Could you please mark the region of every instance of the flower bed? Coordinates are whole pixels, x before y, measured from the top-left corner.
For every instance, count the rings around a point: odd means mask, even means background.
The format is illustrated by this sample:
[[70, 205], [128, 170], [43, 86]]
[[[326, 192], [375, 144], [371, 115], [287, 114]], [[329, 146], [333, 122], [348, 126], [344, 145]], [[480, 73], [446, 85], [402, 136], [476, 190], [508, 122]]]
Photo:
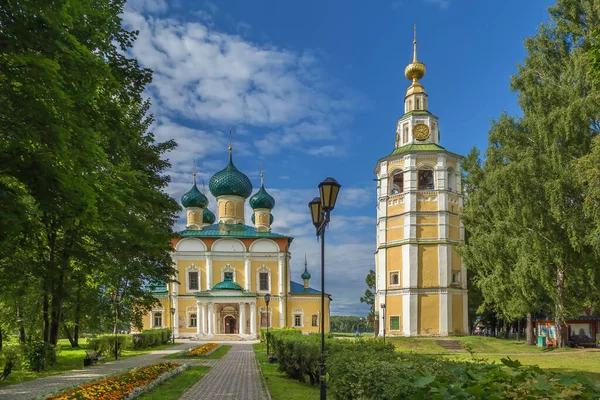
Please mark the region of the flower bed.
[[188, 366], [167, 362], [137, 368], [127, 373], [113, 376], [90, 383], [84, 384], [80, 386], [62, 393], [45, 397], [48, 400], [80, 400], [87, 399], [110, 400], [133, 399], [139, 396], [143, 393], [151, 389], [157, 384], [185, 370]]
[[207, 344], [191, 349], [187, 351], [182, 354], [183, 357], [193, 357], [206, 356], [210, 354], [214, 351], [221, 346], [221, 345], [214, 343], [207, 343]]

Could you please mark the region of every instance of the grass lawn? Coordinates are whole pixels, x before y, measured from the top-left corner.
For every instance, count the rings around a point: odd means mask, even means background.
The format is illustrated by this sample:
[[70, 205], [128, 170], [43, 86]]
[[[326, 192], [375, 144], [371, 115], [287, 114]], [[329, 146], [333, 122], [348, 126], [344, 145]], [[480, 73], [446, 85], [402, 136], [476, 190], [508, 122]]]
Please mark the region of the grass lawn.
[[173, 354], [168, 355], [162, 358], [169, 359], [219, 359], [223, 357], [230, 349], [232, 345], [222, 345], [215, 351], [207, 356], [185, 357], [182, 355], [186, 350]]
[[209, 369], [209, 367], [203, 366], [191, 366], [185, 371], [171, 378], [148, 393], [147, 393], [139, 398], [141, 400], [174, 400], [179, 399], [182, 394], [199, 380]]
[[297, 381], [286, 378], [284, 374], [277, 371], [278, 364], [274, 363], [272, 364], [267, 362], [266, 347], [264, 343], [253, 344], [255, 353], [270, 393], [273, 400], [319, 400], [319, 385], [311, 386], [307, 383], [301, 383]]
[[[77, 369], [83, 369], [83, 360], [86, 355], [87, 342], [85, 338], [80, 338], [79, 342], [80, 348], [72, 348], [68, 340], [64, 339], [59, 340], [58, 345], [60, 350], [57, 356], [57, 362], [46, 370], [39, 373], [29, 371], [21, 367], [15, 370], [4, 380], [0, 382], [0, 386], [4, 386], [48, 376], [54, 375]], [[123, 350], [119, 358], [128, 358], [171, 347], [174, 345], [169, 343], [164, 345], [145, 349], [135, 350]], [[114, 356], [107, 355], [104, 361], [110, 361], [114, 360]]]

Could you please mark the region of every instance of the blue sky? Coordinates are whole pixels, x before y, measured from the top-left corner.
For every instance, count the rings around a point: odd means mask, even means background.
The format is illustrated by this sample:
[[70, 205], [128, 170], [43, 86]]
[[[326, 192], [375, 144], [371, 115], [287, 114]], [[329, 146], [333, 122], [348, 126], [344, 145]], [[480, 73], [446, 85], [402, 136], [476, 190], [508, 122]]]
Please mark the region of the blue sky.
[[[465, 155], [474, 146], [485, 149], [490, 121], [506, 110], [510, 115], [519, 113], [515, 94], [509, 91], [509, 79], [525, 56], [523, 40], [534, 34], [540, 23], [548, 21], [549, 0], [521, 1], [442, 0], [358, 1], [203, 1], [129, 0], [123, 18], [126, 26], [141, 31], [131, 53], [144, 66], [154, 70], [154, 80], [147, 90], [156, 120], [153, 130], [159, 140], [175, 139], [180, 146], [168, 156], [172, 163], [169, 193], [178, 200], [191, 184], [194, 167], [204, 182], [226, 165], [229, 130], [233, 129], [234, 163], [259, 187], [259, 164], [263, 162], [266, 187], [276, 200], [274, 231], [296, 237], [292, 245], [292, 279], [299, 282], [306, 252], [314, 288], [320, 287], [319, 250], [306, 205], [317, 193], [318, 182], [331, 175], [343, 185], [327, 236], [326, 267], [326, 291], [333, 295], [332, 312], [338, 315], [366, 315], [368, 309], [358, 301], [365, 289], [364, 278], [374, 264], [376, 214], [374, 172], [376, 161], [394, 150], [395, 122], [402, 115], [404, 94], [409, 84], [402, 71], [412, 58], [413, 22], [418, 26], [418, 59], [427, 65], [427, 73], [422, 82], [428, 94], [430, 111], [440, 118], [441, 144], [451, 151]], [[216, 213], [214, 197], [208, 206]]]

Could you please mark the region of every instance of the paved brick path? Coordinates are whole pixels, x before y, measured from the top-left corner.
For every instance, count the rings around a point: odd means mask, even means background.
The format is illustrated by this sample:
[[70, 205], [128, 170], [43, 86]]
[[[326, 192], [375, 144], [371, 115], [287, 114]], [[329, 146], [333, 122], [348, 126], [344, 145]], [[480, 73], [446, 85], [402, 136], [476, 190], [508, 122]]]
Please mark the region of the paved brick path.
[[215, 364], [205, 376], [187, 391], [183, 395], [179, 400], [211, 400], [215, 399], [224, 400], [267, 400], [267, 396], [262, 388], [260, 375], [252, 344], [232, 344], [232, 347], [226, 355]]
[[198, 342], [190, 342], [166, 349], [156, 351], [143, 355], [116, 361], [107, 362], [102, 364], [68, 372], [63, 374], [38, 379], [8, 386], [0, 387], [0, 399], [25, 400], [38, 396], [42, 396], [66, 387], [75, 386], [91, 380], [97, 379], [103, 376], [115, 374], [125, 369], [151, 364], [168, 360], [161, 360], [161, 358], [169, 354], [175, 353], [187, 348], [198, 346]]

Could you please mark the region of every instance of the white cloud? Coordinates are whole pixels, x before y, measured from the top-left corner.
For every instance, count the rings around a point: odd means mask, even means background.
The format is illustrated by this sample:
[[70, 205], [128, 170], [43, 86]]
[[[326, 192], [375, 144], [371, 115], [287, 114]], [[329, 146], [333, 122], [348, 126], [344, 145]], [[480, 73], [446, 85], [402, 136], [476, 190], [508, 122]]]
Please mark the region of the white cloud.
[[166, 0], [128, 0], [125, 6], [126, 10], [142, 13], [142, 12], [151, 13], [162, 13], [166, 12], [168, 7]]
[[448, 8], [450, 4], [450, 0], [425, 0], [426, 2], [437, 6], [441, 9], [443, 10]]

